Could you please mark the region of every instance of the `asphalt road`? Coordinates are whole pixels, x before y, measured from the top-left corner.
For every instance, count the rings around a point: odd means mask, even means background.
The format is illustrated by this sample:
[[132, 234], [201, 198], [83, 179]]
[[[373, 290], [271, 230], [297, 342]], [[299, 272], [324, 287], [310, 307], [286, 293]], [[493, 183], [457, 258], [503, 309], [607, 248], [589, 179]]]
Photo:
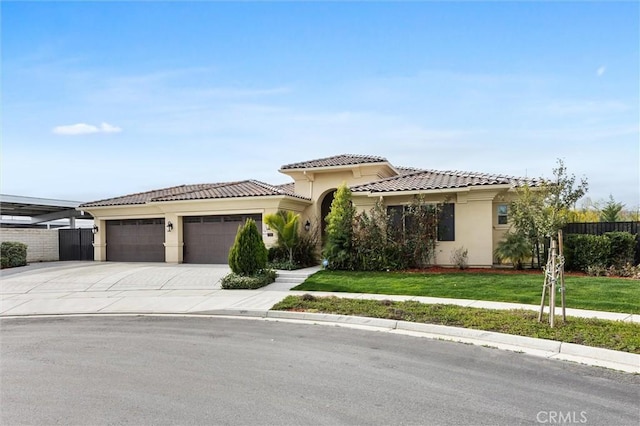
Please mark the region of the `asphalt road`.
[[332, 326], [215, 318], [149, 317], [63, 317], [57, 318], [4, 319], [1, 324], [0, 393], [1, 425], [63, 425], [262, 424], [444, 425], [449, 424], [496, 425], [541, 424], [639, 425], [640, 376], [543, 359], [476, 346]]

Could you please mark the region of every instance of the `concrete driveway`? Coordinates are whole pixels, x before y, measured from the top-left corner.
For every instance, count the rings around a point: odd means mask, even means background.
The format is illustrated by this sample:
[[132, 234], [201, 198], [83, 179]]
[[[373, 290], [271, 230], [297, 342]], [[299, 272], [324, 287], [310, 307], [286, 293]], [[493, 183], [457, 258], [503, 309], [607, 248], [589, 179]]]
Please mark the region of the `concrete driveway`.
[[94, 292], [96, 291], [181, 289], [186, 290], [209, 290], [220, 289], [220, 280], [231, 271], [227, 265], [195, 265], [155, 263], [91, 262], [57, 262], [49, 264], [31, 265], [22, 271], [7, 270], [8, 274], [2, 271], [2, 284], [0, 293], [25, 292], [80, 291]]
[[194, 265], [154, 263], [80, 262], [58, 262], [51, 265], [27, 268], [1, 275], [0, 288], [0, 315], [108, 313], [201, 313], [224, 309], [268, 309], [284, 297], [287, 290], [292, 286], [272, 285], [260, 290], [221, 290], [220, 280], [230, 271], [227, 265]]

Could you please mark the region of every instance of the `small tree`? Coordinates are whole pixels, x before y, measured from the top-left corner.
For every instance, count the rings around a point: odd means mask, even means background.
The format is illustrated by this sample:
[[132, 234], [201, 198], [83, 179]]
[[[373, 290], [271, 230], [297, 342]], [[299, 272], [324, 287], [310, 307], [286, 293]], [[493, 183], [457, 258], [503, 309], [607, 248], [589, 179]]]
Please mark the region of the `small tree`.
[[265, 223], [276, 231], [277, 235], [277, 244], [287, 250], [289, 255], [289, 262], [293, 265], [293, 250], [298, 242], [299, 238], [298, 231], [299, 220], [300, 216], [290, 211], [281, 210], [274, 214], [269, 214], [264, 217]]
[[557, 159], [558, 166], [553, 169], [554, 178], [550, 181], [542, 179], [540, 186], [535, 188], [525, 185], [517, 189], [518, 198], [511, 205], [511, 219], [517, 231], [525, 236], [532, 244], [539, 265], [541, 265], [540, 252], [540, 245], [548, 238], [554, 238], [569, 220], [571, 209], [575, 207], [577, 200], [584, 196], [588, 189], [587, 180], [583, 178], [576, 187], [576, 180], [574, 175], [568, 175], [563, 160]]
[[624, 208], [624, 204], [615, 202], [615, 201], [612, 195], [610, 195], [609, 200], [602, 209], [600, 213], [600, 220], [603, 222], [615, 222], [620, 220], [621, 216], [621, 212]]
[[351, 190], [343, 183], [337, 190], [331, 205], [331, 209], [325, 220], [327, 224], [326, 233], [326, 243], [323, 251], [323, 255], [329, 262], [329, 267], [335, 269], [351, 269], [351, 264], [353, 229], [353, 223], [355, 215], [355, 209], [352, 204], [351, 199]]
[[248, 218], [244, 225], [239, 227], [234, 243], [230, 250], [228, 258], [230, 267], [235, 274], [248, 276], [255, 275], [257, 272], [266, 268], [267, 258], [267, 251], [262, 238], [257, 228], [255, 221]]
[[586, 178], [582, 178], [579, 184], [576, 186], [576, 179], [574, 175], [568, 175], [566, 167], [561, 159], [557, 159], [557, 167], [553, 169], [553, 173], [554, 177], [552, 181], [543, 181], [542, 186], [542, 193], [544, 196], [544, 206], [543, 213], [540, 217], [539, 230], [544, 236], [553, 237], [557, 235], [559, 230], [563, 228], [568, 221], [570, 210], [575, 207], [576, 202], [588, 192], [588, 183]]

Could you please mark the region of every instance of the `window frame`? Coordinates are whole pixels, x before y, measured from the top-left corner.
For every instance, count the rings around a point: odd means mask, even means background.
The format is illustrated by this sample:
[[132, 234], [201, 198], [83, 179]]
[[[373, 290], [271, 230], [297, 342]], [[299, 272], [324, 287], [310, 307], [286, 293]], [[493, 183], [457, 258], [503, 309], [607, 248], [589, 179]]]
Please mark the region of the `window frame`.
[[[496, 222], [498, 226], [505, 226], [509, 224], [509, 205], [505, 203], [501, 203], [497, 205], [496, 214]], [[502, 207], [504, 207], [504, 212], [502, 212]], [[504, 222], [501, 221], [503, 218]]]
[[[455, 203], [429, 203], [427, 204], [438, 208], [438, 214], [436, 234], [436, 242], [450, 242], [455, 241]], [[388, 215], [392, 215], [392, 223], [397, 221], [401, 228], [401, 232], [406, 232], [407, 225], [404, 219], [406, 210], [409, 206], [408, 204], [395, 204], [393, 205], [387, 205], [386, 210]], [[442, 228], [443, 215], [447, 214], [450, 211], [450, 218], [446, 218], [450, 224], [450, 229], [446, 229]], [[401, 212], [400, 220], [396, 219]]]

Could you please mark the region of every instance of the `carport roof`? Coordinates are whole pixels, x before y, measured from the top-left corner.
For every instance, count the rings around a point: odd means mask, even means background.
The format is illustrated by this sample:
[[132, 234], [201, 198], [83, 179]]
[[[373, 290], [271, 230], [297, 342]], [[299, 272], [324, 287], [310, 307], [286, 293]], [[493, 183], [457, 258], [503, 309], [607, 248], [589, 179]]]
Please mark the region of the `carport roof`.
[[76, 210], [81, 204], [81, 202], [75, 201], [52, 199], [32, 197], [19, 196], [4, 194], [0, 194], [0, 213], [5, 216], [32, 217], [32, 224], [66, 218], [74, 217], [92, 219], [88, 213]]
[[284, 195], [306, 200], [310, 199], [294, 193], [288, 185], [276, 186], [254, 180], [247, 180], [243, 181], [205, 184], [182, 185], [128, 195], [81, 204], [78, 208], [84, 208], [104, 206], [131, 205], [168, 201], [181, 201], [207, 199], [235, 198], [265, 196], [280, 196]]

